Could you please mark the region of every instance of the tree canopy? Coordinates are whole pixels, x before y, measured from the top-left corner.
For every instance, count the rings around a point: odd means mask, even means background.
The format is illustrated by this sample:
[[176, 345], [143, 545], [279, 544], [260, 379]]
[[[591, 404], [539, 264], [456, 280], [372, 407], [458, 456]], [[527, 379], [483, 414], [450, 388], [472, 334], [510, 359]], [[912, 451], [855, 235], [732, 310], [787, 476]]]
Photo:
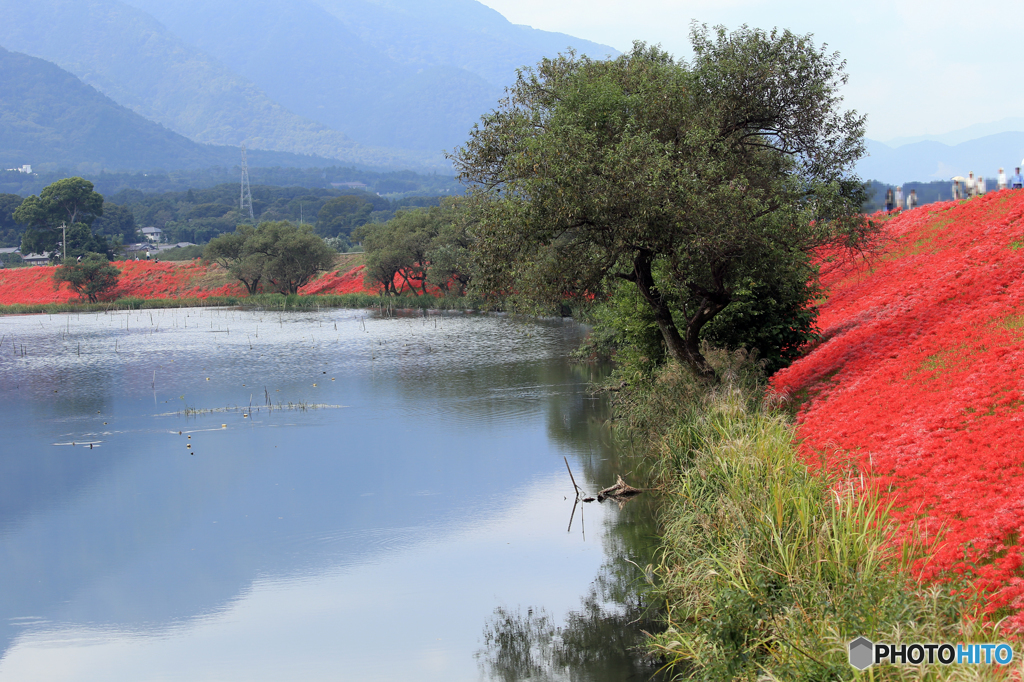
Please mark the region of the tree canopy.
[[248, 225], [239, 225], [234, 233], [228, 233], [211, 240], [204, 253], [204, 258], [220, 263], [245, 285], [250, 294], [255, 294], [268, 283], [281, 293], [295, 294], [318, 273], [332, 267], [336, 253], [307, 225], [297, 226], [287, 221], [263, 222], [255, 228]]
[[678, 62], [660, 49], [640, 43], [615, 60], [596, 61], [570, 53], [522, 71], [506, 99], [474, 128], [466, 145], [451, 156], [457, 168], [484, 205], [476, 236], [484, 290], [553, 303], [605, 297], [617, 280], [631, 282], [650, 311], [670, 355], [706, 377], [712, 373], [700, 350], [700, 331], [754, 281], [769, 288], [795, 276], [809, 279], [808, 252], [826, 244], [857, 247], [873, 227], [859, 215], [864, 186], [849, 173], [863, 151], [864, 117], [840, 110], [839, 88], [846, 80], [843, 62], [805, 36], [743, 28], [731, 33], [695, 25], [690, 32], [695, 55], [691, 63]]
[[62, 224], [67, 232], [67, 254], [77, 256], [87, 252], [108, 251], [105, 240], [96, 240], [89, 226], [103, 213], [103, 196], [93, 190], [93, 183], [78, 177], [73, 177], [56, 181], [43, 189], [38, 196], [28, 196], [13, 213], [14, 221], [29, 226], [22, 239], [22, 253], [54, 251], [63, 239]]
[[13, 214], [23, 201], [23, 197], [15, 194], [0, 193], [0, 247], [14, 247], [20, 244], [24, 227], [15, 220]]
[[105, 255], [97, 253], [86, 253], [79, 260], [66, 263], [54, 272], [53, 279], [56, 286], [66, 281], [73, 290], [92, 303], [97, 302], [102, 295], [116, 287], [120, 274], [120, 270], [109, 263]]
[[[473, 276], [474, 261], [471, 252], [472, 240], [468, 231], [474, 221], [471, 202], [453, 198], [444, 201], [441, 206], [398, 211], [394, 218], [384, 223], [366, 224], [356, 229], [352, 236], [362, 243], [366, 253], [366, 278], [369, 283], [382, 286], [386, 292], [397, 294], [399, 289], [407, 286], [412, 293], [417, 294], [414, 282], [418, 282], [421, 290], [425, 295], [428, 283], [447, 294], [464, 295]], [[395, 286], [396, 278], [400, 278], [403, 287]]]

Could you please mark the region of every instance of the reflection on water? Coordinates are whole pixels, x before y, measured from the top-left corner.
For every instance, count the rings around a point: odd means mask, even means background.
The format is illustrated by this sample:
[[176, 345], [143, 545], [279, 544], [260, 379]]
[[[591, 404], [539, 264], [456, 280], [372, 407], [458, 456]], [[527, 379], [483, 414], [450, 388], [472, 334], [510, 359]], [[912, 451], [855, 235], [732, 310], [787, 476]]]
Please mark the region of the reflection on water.
[[[624, 472], [604, 426], [606, 405], [585, 391], [593, 369], [569, 366], [564, 359], [583, 331], [563, 321], [525, 322], [497, 316], [433, 315], [380, 320], [358, 310], [305, 313], [191, 309], [0, 318], [0, 651], [0, 679], [106, 680], [479, 679], [483, 626], [499, 607], [509, 614], [536, 605], [557, 620], [590, 596], [603, 608], [620, 610], [622, 602], [593, 579], [615, 570], [607, 549], [645, 565], [639, 549], [651, 545], [650, 525], [632, 523], [630, 506], [587, 505], [587, 538], [566, 531], [573, 495], [562, 458], [567, 455], [580, 485], [596, 491]], [[267, 405], [329, 405], [326, 409], [266, 409]], [[483, 675], [507, 680], [505, 672], [485, 667]]]

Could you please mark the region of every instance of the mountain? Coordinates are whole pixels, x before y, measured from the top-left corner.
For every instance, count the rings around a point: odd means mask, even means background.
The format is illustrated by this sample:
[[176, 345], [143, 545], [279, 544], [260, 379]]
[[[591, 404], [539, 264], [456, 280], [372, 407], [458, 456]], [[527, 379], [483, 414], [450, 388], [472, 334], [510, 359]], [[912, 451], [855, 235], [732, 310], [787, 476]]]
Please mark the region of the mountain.
[[215, 60], [179, 39], [149, 14], [114, 0], [35, 0], [31, 3], [0, 0], [0, 46], [54, 62], [118, 103], [197, 142], [227, 145], [247, 144], [251, 148], [317, 155], [346, 162], [389, 167], [421, 167], [431, 165], [427, 155], [367, 148], [327, 126], [300, 117], [273, 101], [260, 89]]
[[597, 58], [616, 53], [611, 47], [515, 25], [474, 0], [246, 0], [181, 0], [171, 3], [153, 0], [0, 0], [0, 45], [54, 62], [126, 107], [195, 141], [318, 155], [363, 164], [420, 167], [445, 164], [440, 151], [458, 146], [481, 115], [494, 107], [505, 86], [512, 83], [515, 69], [573, 46]]
[[908, 144], [925, 141], [934, 141], [953, 146], [979, 138], [1000, 133], [1024, 131], [1024, 117], [1009, 117], [993, 122], [976, 124], [946, 133], [937, 135], [924, 135], [894, 138], [884, 142], [887, 146], [895, 148]]
[[995, 178], [1001, 166], [1010, 176], [1014, 167], [1024, 163], [1024, 132], [1005, 132], [965, 142], [952, 146], [933, 141], [922, 141], [894, 148], [875, 140], [867, 140], [868, 155], [859, 162], [856, 169], [862, 179], [873, 179], [890, 184], [901, 184], [910, 181], [922, 181], [947, 180], [956, 175], [966, 176], [970, 172], [989, 178]]
[[[0, 48], [0, 169], [29, 164], [40, 170], [62, 166], [76, 171], [125, 170], [152, 170], [158, 168], [203, 168], [213, 166], [235, 166], [240, 160], [239, 148], [198, 144], [119, 105], [73, 75], [44, 60]], [[279, 152], [254, 151], [250, 157], [254, 165], [313, 166], [329, 165], [326, 159]]]
[[482, 114], [494, 108], [506, 87], [514, 81], [516, 69], [566, 50], [570, 45], [598, 57], [615, 52], [612, 48], [564, 35], [513, 25], [495, 11], [474, 0], [435, 0], [431, 2], [398, 0], [240, 0], [125, 0], [129, 5], [147, 11], [178, 36], [212, 56], [292, 110], [370, 145], [438, 151], [459, 145]]

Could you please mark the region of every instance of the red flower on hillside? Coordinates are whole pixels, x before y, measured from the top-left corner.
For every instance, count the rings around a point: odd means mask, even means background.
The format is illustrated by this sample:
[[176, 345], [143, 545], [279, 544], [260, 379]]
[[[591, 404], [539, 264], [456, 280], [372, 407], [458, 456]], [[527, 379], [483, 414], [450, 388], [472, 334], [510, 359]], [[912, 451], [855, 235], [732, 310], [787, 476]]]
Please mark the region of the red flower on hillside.
[[969, 201], [932, 204], [894, 217], [884, 227], [891, 242], [884, 254], [872, 260], [825, 270], [824, 283], [829, 297], [820, 307], [819, 324], [825, 340], [808, 355], [772, 378], [776, 391], [805, 400], [798, 417], [799, 446], [808, 464], [838, 470], [852, 465], [887, 498], [908, 540], [940, 540], [931, 559], [916, 568], [923, 579], [940, 579], [949, 574], [965, 575], [986, 598], [989, 611], [1012, 609], [1007, 628], [1024, 632], [1024, 549], [1019, 541], [1024, 533], [1024, 250], [1024, 192], [1002, 191]]

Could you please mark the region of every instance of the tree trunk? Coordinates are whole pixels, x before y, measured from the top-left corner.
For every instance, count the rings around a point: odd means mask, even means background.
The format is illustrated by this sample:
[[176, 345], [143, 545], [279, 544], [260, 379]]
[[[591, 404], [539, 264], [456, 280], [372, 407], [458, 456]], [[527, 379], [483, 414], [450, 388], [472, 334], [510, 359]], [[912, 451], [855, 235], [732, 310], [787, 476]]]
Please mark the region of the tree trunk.
[[673, 319], [671, 311], [666, 300], [654, 283], [652, 270], [653, 254], [643, 250], [634, 260], [634, 271], [631, 279], [637, 286], [641, 294], [653, 311], [655, 320], [665, 341], [668, 352], [678, 362], [688, 365], [699, 378], [714, 382], [716, 374], [700, 352], [699, 335], [700, 328], [721, 309], [717, 310], [702, 321], [695, 318], [690, 321], [687, 328], [687, 339], [683, 339]]
[[413, 295], [418, 297], [419, 295], [416, 291], [414, 286], [410, 282], [408, 277], [403, 269], [398, 272], [402, 277], [405, 283], [405, 286], [407, 286]]

